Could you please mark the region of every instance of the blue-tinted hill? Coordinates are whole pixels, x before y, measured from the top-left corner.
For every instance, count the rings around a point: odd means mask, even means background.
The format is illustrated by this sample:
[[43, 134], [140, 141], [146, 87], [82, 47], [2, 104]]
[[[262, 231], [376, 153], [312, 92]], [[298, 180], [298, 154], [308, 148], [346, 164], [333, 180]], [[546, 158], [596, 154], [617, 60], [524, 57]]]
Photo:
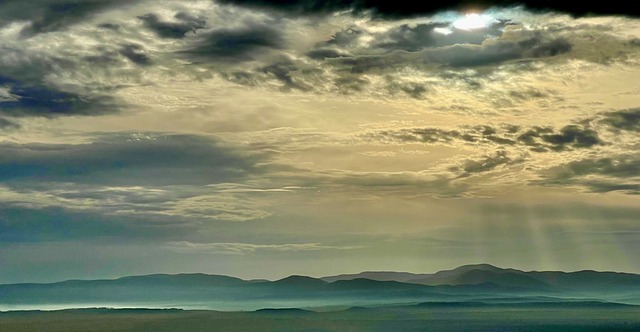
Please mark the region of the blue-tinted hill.
[[[542, 298], [560, 302], [570, 298], [594, 301], [634, 303], [640, 298], [640, 275], [624, 273], [588, 271], [571, 272], [543, 271], [528, 272], [512, 269], [504, 269], [485, 264], [465, 266], [432, 274], [416, 274], [385, 272], [379, 274], [368, 272], [362, 275], [378, 276], [386, 280], [374, 280], [353, 275], [346, 275], [323, 278], [315, 278], [304, 276], [292, 276], [275, 281], [257, 280], [249, 281], [227, 276], [202, 274], [158, 274], [126, 277], [108, 280], [72, 280], [55, 283], [41, 284], [32, 283], [0, 285], [0, 306], [29, 305], [36, 308], [41, 304], [123, 304], [165, 303], [180, 307], [180, 303], [196, 303], [205, 307], [209, 303], [234, 303], [235, 308], [243, 308], [243, 304], [259, 301], [269, 307], [290, 307], [293, 302], [298, 307], [315, 306], [385, 304], [399, 303], [487, 301], [494, 303], [514, 303], [535, 302]], [[402, 280], [389, 280], [395, 275]], [[421, 278], [407, 280], [415, 275]]]

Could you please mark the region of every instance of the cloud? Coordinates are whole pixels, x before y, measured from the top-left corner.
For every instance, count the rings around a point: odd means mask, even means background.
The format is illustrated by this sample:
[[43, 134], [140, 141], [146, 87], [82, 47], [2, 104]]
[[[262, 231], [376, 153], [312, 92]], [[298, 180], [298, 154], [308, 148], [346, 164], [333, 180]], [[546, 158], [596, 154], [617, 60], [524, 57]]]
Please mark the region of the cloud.
[[[104, 82], [88, 81], [77, 81], [74, 76], [82, 76], [85, 58], [81, 60], [67, 53], [66, 50], [54, 51], [39, 47], [31, 48], [33, 44], [26, 42], [13, 42], [8, 39], [6, 44], [0, 46], [0, 115], [19, 117], [27, 117], [32, 116], [50, 118], [64, 116], [90, 116], [111, 114], [119, 112], [124, 104], [111, 94], [105, 93]], [[99, 68], [90, 74], [93, 78], [103, 68]], [[95, 87], [102, 85], [102, 89]]]
[[236, 243], [194, 243], [186, 241], [174, 241], [167, 243], [167, 248], [176, 252], [192, 254], [230, 254], [237, 255], [254, 254], [264, 252], [304, 252], [313, 251], [336, 250], [350, 250], [363, 248], [360, 246], [340, 246], [324, 245], [320, 243], [304, 243], [282, 244], [266, 244]]
[[354, 91], [358, 92], [362, 92], [370, 82], [367, 79], [355, 76], [342, 76], [334, 80], [334, 83], [340, 92], [340, 93], [347, 94]]
[[412, 129], [392, 130], [382, 131], [368, 135], [370, 137], [376, 137], [384, 141], [409, 142], [434, 143], [443, 142], [449, 142], [461, 136], [460, 132], [453, 130], [448, 130], [437, 128], [416, 128]]
[[640, 132], [640, 108], [634, 108], [636, 109], [631, 109], [609, 112], [603, 114], [604, 118], [600, 120], [600, 123], [604, 124], [611, 127], [612, 129], [619, 130], [638, 132]]
[[284, 40], [280, 32], [269, 25], [252, 23], [239, 28], [227, 29], [215, 29], [204, 34], [199, 39], [194, 46], [180, 52], [181, 53], [202, 59], [217, 60], [223, 60], [231, 62], [240, 62], [252, 60], [266, 50], [276, 49], [280, 49], [284, 47]]
[[36, 242], [84, 240], [142, 239], [167, 238], [188, 234], [194, 230], [193, 225], [167, 218], [160, 218], [147, 215], [143, 217], [129, 215], [123, 216], [99, 214], [94, 211], [68, 209], [58, 206], [35, 208], [8, 206], [4, 204], [0, 211], [0, 243], [25, 242]]
[[456, 141], [506, 146], [522, 145], [530, 147], [532, 152], [564, 151], [574, 149], [582, 149], [604, 144], [594, 129], [587, 128], [582, 125], [567, 125], [557, 131], [550, 127], [543, 127], [535, 126], [528, 128], [521, 128], [514, 125], [505, 124], [499, 127], [494, 127], [487, 125], [460, 128], [451, 130], [436, 128], [422, 128], [387, 130], [367, 134], [363, 136], [390, 143], [416, 143], [439, 144], [450, 144]]
[[398, 196], [402, 195], [410, 197], [418, 195], [426, 195], [439, 198], [456, 198], [464, 196], [470, 192], [470, 186], [464, 183], [454, 181], [453, 174], [449, 171], [443, 171], [433, 170], [413, 172], [409, 171], [397, 172], [371, 172], [334, 170], [313, 174], [304, 184], [319, 187], [325, 187], [330, 188], [332, 184], [344, 188], [348, 188], [362, 197], [369, 197]]
[[209, 190], [209, 193], [205, 193], [188, 197], [184, 197], [177, 200], [164, 202], [156, 207], [156, 213], [162, 215], [176, 218], [200, 220], [214, 220], [234, 222], [239, 222], [262, 219], [271, 215], [271, 213], [263, 208], [261, 204], [250, 198], [245, 195], [223, 193], [218, 193], [214, 190]]
[[0, 5], [0, 25], [15, 21], [29, 21], [28, 25], [22, 29], [21, 34], [26, 37], [30, 37], [37, 34], [59, 31], [66, 29], [106, 9], [127, 4], [130, 1], [120, 0], [93, 0], [89, 1], [75, 0], [45, 0], [25, 1], [10, 0], [4, 1]]
[[[480, 44], [458, 43], [446, 46], [422, 48], [416, 51], [407, 51], [400, 48], [391, 48], [388, 53], [380, 55], [359, 55], [326, 60], [331, 63], [348, 67], [351, 72], [358, 73], [363, 73], [407, 66], [443, 66], [457, 68], [469, 68], [492, 65], [519, 59], [551, 57], [557, 56], [571, 51], [572, 47], [569, 41], [559, 38], [544, 37], [538, 33], [530, 32], [518, 38], [484, 38]], [[390, 44], [386, 47], [394, 46]]]
[[128, 216], [137, 220], [179, 220], [189, 223], [198, 223], [204, 220], [232, 222], [262, 219], [272, 215], [262, 200], [264, 195], [285, 194], [294, 191], [295, 187], [283, 188], [274, 187], [268, 188], [250, 184], [252, 180], [264, 174], [270, 163], [269, 153], [251, 151], [223, 144], [213, 138], [193, 135], [177, 135], [146, 133], [106, 134], [96, 137], [92, 143], [69, 144], [15, 143], [0, 143], [0, 200], [3, 206], [34, 210], [57, 208], [63, 209], [69, 213], [87, 213], [107, 218], [124, 219]]
[[401, 81], [388, 77], [387, 79], [388, 81], [387, 88], [392, 95], [394, 95], [401, 92], [413, 98], [418, 99], [423, 99], [425, 94], [428, 92], [428, 88], [423, 84], [416, 82], [405, 82]]
[[135, 44], [129, 44], [123, 46], [120, 50], [120, 54], [122, 55], [132, 62], [138, 65], [143, 66], [147, 66], [151, 64], [151, 59], [146, 55], [142, 46]]
[[260, 172], [257, 163], [265, 161], [265, 155], [247, 153], [222, 146], [212, 139], [189, 135], [123, 134], [114, 134], [101, 137], [96, 142], [87, 144], [22, 144], [8, 143], [0, 144], [0, 181], [41, 181], [95, 183], [118, 185], [152, 184], [157, 185], [184, 184], [204, 184], [228, 182], [246, 177], [250, 174]]
[[599, 139], [598, 134], [595, 130], [583, 127], [579, 125], [569, 125], [562, 128], [559, 133], [555, 133], [551, 128], [545, 127], [535, 127], [518, 136], [518, 140], [526, 145], [533, 147], [532, 151], [545, 151], [549, 149], [556, 151], [561, 151], [571, 147], [574, 148], [588, 148], [598, 144], [604, 143]]
[[560, 169], [556, 176], [558, 178], [568, 178], [592, 174], [597, 174], [610, 176], [620, 178], [630, 178], [640, 176], [640, 157], [632, 155], [625, 155], [612, 158], [603, 158], [594, 160], [590, 159], [586, 159], [569, 163]]
[[[465, 30], [453, 27], [450, 27], [450, 23], [444, 22], [437, 22], [417, 24], [404, 24], [394, 28], [382, 34], [376, 39], [376, 43], [371, 46], [374, 48], [381, 48], [387, 51], [400, 50], [411, 52], [415, 52], [427, 48], [448, 46], [458, 44], [475, 44], [479, 45], [489, 38], [494, 38], [502, 35], [504, 27], [508, 24], [508, 21], [495, 21], [486, 27], [473, 30]], [[446, 34], [440, 33], [438, 29], [449, 29]]]
[[29, 116], [52, 117], [68, 115], [101, 115], [116, 112], [119, 108], [114, 99], [108, 96], [94, 95], [84, 95], [60, 90], [53, 87], [39, 84], [33, 84], [22, 82], [13, 78], [0, 76], [0, 87], [5, 89], [9, 98], [0, 99], [0, 114], [10, 116], [18, 117]]
[[462, 177], [468, 176], [475, 173], [481, 173], [493, 170], [498, 167], [504, 165], [510, 165], [519, 162], [518, 160], [512, 160], [508, 155], [506, 151], [498, 151], [492, 156], [487, 156], [481, 160], [470, 160], [466, 161], [462, 167], [463, 172]]
[[310, 58], [316, 60], [323, 60], [331, 58], [347, 57], [350, 56], [350, 55], [334, 49], [326, 48], [318, 48], [320, 49], [315, 49], [308, 52], [305, 54]]
[[146, 27], [152, 30], [161, 37], [166, 38], [180, 39], [185, 37], [186, 34], [190, 32], [195, 33], [206, 26], [206, 19], [193, 16], [183, 12], [175, 14], [174, 18], [175, 22], [167, 22], [160, 19], [157, 15], [152, 13], [140, 16], [138, 18], [143, 21]]
[[533, 183], [549, 186], [581, 186], [592, 192], [602, 193], [614, 191], [618, 191], [630, 194], [640, 194], [640, 156], [635, 155], [624, 155], [595, 159], [586, 159], [575, 161], [559, 166], [548, 169], [542, 173], [543, 179]]
[[[293, 91], [324, 93], [387, 95], [394, 98], [426, 99], [441, 87], [450, 86], [461, 79], [480, 87], [487, 82], [486, 73], [491, 71], [510, 72], [516, 68], [493, 66], [497, 64], [520, 64], [531, 61], [547, 62], [583, 59], [617, 61], [634, 49], [628, 40], [607, 32], [604, 25], [558, 25], [556, 17], [512, 8], [502, 12], [491, 10], [487, 27], [471, 30], [458, 29], [452, 24], [461, 14], [451, 13], [420, 17], [413, 20], [377, 20], [362, 12], [357, 20], [343, 12], [333, 15], [313, 17], [292, 15], [296, 12], [333, 12], [341, 8], [379, 8], [358, 2], [331, 2], [297, 1], [277, 4], [265, 1], [202, 3], [171, 1], [161, 5], [144, 2], [71, 1], [40, 0], [23, 4], [12, 1], [4, 5], [7, 13], [28, 10], [50, 18], [40, 31], [47, 31], [47, 47], [39, 47], [45, 41], [38, 31], [28, 40], [11, 40], [1, 51], [12, 55], [0, 55], [0, 74], [33, 86], [44, 86], [49, 89], [74, 95], [92, 103], [115, 104], [113, 100], [99, 99], [107, 90], [144, 83], [151, 84], [182, 75], [197, 79], [216, 74], [234, 83]], [[481, 70], [476, 79], [448, 74], [452, 71], [463, 72], [468, 69]], [[4, 26], [7, 36], [11, 36], [15, 27], [10, 24]], [[7, 23], [27, 24], [16, 19], [6, 17]], [[97, 62], [102, 65], [87, 72], [86, 68]], [[254, 10], [258, 8], [280, 8], [285, 10]], [[26, 59], [17, 67], [15, 59]], [[605, 40], [608, 47], [597, 48]], [[449, 7], [434, 4], [433, 9]], [[130, 68], [131, 62], [142, 68]], [[398, 72], [411, 70], [411, 75]]]
[[[297, 190], [292, 188], [279, 190], [243, 186], [244, 190], [224, 190], [214, 186], [193, 184], [162, 186], [103, 186], [95, 184], [77, 183], [40, 182], [36, 183], [26, 181], [17, 183], [9, 183], [5, 186], [0, 186], [0, 202], [6, 207], [25, 209], [25, 214], [30, 210], [40, 210], [54, 208], [63, 209], [69, 213], [77, 213], [94, 214], [103, 218], [125, 219], [129, 217], [139, 220], [170, 220], [192, 224], [200, 224], [204, 221], [238, 222], [263, 219], [271, 215], [260, 200], [270, 195], [283, 195]], [[226, 186], [232, 185], [242, 187], [241, 184], [222, 184]]]
[[316, 48], [321, 48], [319, 49], [330, 47], [348, 48], [352, 48], [357, 47], [360, 43], [360, 37], [365, 37], [369, 34], [358, 27], [348, 26], [336, 32], [332, 35], [330, 39], [322, 41], [316, 43]]
[[220, 0], [220, 2], [256, 8], [268, 9], [296, 14], [319, 15], [338, 11], [351, 10], [355, 12], [370, 11], [379, 16], [389, 18], [409, 17], [449, 10], [487, 9], [493, 6], [513, 6], [524, 5], [531, 9], [538, 10], [552, 10], [565, 12], [579, 16], [590, 14], [615, 14], [640, 16], [640, 11], [631, 4], [617, 3], [605, 4], [607, 3], [593, 2], [576, 4], [547, 0], [502, 0], [484, 1], [472, 3], [464, 0], [452, 1], [407, 2], [380, 0], [365, 0], [359, 1], [337, 0], [324, 1], [318, 0], [302, 0], [284, 1], [262, 0]]
[[261, 68], [259, 69], [264, 73], [273, 76], [277, 80], [284, 84], [284, 88], [289, 89], [296, 89], [304, 91], [310, 90], [312, 88], [310, 86], [302, 82], [296, 81], [291, 75], [291, 73], [298, 71], [298, 67], [291, 61], [287, 59], [281, 61]]
[[0, 129], [4, 130], [13, 129], [19, 129], [21, 126], [19, 124], [4, 118], [0, 118]]

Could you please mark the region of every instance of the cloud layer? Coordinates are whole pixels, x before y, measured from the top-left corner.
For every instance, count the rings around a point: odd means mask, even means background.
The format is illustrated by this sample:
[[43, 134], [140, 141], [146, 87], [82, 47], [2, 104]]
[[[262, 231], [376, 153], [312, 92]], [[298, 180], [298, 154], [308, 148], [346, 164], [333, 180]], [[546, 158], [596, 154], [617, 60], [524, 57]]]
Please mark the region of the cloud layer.
[[[63, 251], [78, 245], [112, 261], [162, 262], [168, 271], [226, 266], [241, 275], [257, 265], [267, 272], [277, 265], [292, 273], [316, 273], [328, 265], [340, 274], [350, 269], [396, 269], [429, 271], [457, 264], [486, 262], [530, 269], [562, 266], [640, 270], [638, 265], [624, 253], [635, 248], [628, 239], [638, 231], [635, 215], [640, 189], [640, 108], [640, 21], [635, 7], [621, 4], [573, 4], [544, 1], [423, 2], [207, 0], [181, 1], [33, 0], [0, 3], [0, 220], [0, 258], [13, 271], [34, 271], [42, 251], [62, 257], [50, 270], [81, 271]], [[138, 250], [128, 256], [112, 248], [121, 246]]]

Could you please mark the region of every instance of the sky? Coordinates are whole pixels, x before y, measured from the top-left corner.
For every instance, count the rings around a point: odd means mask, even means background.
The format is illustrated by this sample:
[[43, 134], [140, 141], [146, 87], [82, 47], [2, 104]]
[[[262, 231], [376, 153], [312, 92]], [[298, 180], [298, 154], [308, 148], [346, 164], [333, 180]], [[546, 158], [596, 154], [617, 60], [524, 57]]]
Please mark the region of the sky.
[[528, 270], [606, 270], [640, 272], [640, 10], [606, 2], [573, 4], [550, 1], [448, 1], [419, 3], [375, 0], [291, 1], [243, 0], [196, 1], [94, 0], [1, 1], [0, 6], [0, 283], [106, 278], [137, 274], [201, 272], [271, 280], [294, 274], [321, 276], [377, 269], [426, 273], [477, 262]]

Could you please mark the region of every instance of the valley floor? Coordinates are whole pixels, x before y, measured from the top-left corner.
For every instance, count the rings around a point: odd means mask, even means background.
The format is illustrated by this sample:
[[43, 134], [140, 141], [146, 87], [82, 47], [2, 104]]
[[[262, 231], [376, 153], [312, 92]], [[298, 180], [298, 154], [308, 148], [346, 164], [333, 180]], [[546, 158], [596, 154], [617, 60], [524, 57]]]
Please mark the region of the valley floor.
[[341, 311], [325, 312], [316, 312], [296, 309], [266, 310], [251, 312], [232, 312], [134, 309], [85, 309], [53, 311], [0, 312], [0, 331], [28, 332], [41, 331], [63, 331], [67, 332], [84, 331], [278, 331], [463, 331], [640, 331], [640, 308], [636, 306], [570, 306], [566, 307], [554, 305], [518, 306], [470, 306], [452, 307], [444, 305], [376, 308], [353, 308]]

